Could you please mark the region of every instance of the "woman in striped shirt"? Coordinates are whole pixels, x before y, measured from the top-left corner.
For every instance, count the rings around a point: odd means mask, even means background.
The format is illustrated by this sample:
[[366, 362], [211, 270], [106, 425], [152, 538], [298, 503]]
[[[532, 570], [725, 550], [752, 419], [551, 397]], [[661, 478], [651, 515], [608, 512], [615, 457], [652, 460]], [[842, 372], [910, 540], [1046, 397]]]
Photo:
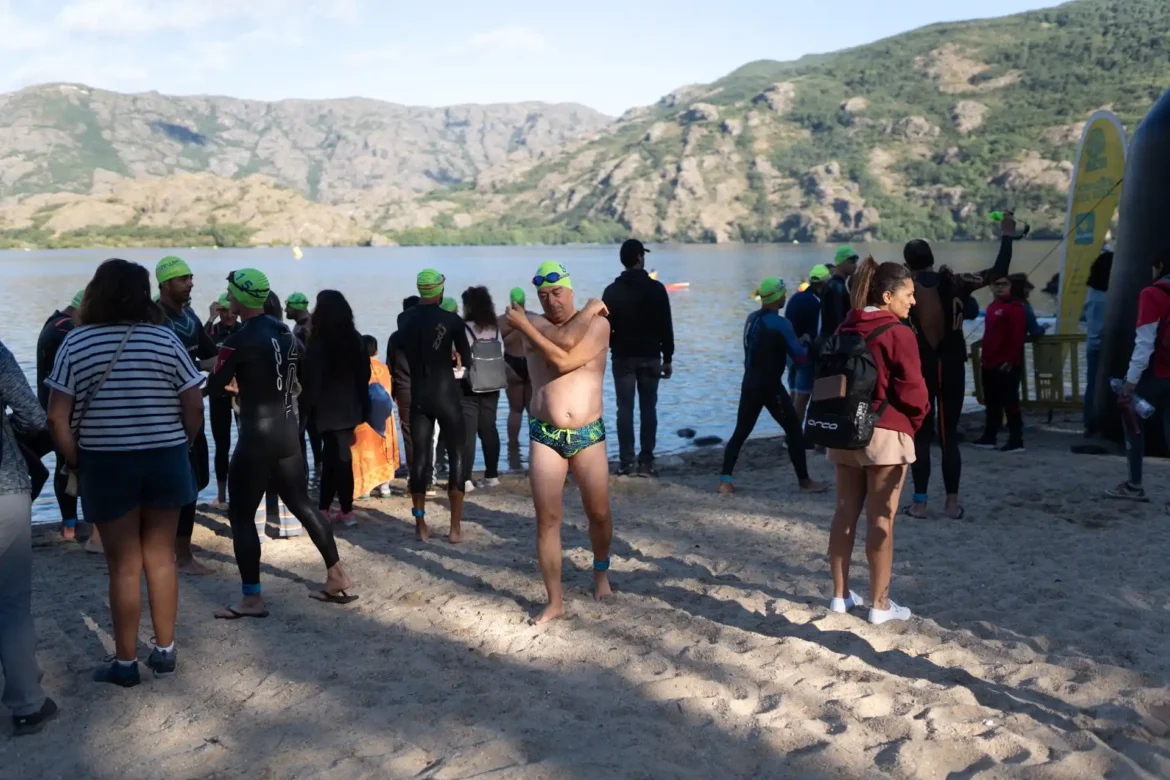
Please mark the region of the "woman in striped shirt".
[[93, 679], [129, 687], [140, 681], [135, 648], [141, 610], [140, 581], [145, 571], [156, 644], [147, 662], [156, 676], [173, 673], [175, 667], [174, 632], [177, 608], [177, 574], [173, 550], [180, 508], [195, 499], [195, 485], [187, 454], [193, 437], [203, 428], [202, 376], [173, 332], [162, 324], [164, 313], [151, 299], [149, 272], [141, 266], [118, 258], [102, 263], [87, 289], [79, 311], [79, 325], [62, 342], [50, 377], [49, 424], [59, 453], [77, 476], [85, 518], [100, 528], [110, 572], [110, 600], [116, 648], [114, 662], [97, 670]]

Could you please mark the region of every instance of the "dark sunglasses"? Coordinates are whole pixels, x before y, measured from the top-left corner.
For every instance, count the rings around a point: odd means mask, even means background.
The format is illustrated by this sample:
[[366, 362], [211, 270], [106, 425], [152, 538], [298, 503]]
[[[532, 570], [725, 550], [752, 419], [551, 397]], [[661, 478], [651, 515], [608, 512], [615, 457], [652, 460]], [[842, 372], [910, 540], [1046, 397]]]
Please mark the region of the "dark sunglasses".
[[532, 282], [534, 286], [539, 287], [546, 282], [551, 284], [570, 277], [568, 273], [562, 274], [557, 272], [553, 272], [543, 276], [539, 275], [533, 277]]

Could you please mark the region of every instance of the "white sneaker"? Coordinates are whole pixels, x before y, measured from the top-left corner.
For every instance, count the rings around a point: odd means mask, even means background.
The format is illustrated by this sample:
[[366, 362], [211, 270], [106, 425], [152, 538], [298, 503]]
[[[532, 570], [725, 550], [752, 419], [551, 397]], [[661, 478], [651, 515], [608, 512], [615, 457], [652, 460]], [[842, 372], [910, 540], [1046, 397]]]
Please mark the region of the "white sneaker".
[[466, 480], [464, 487], [464, 492], [467, 493], [473, 492], [476, 488], [474, 483], [470, 480]]
[[497, 487], [501, 484], [499, 478], [486, 478], [476, 482], [475, 484], [477, 488], [486, 488]]
[[869, 623], [876, 625], [891, 621], [904, 621], [908, 620], [912, 617], [912, 613], [909, 608], [901, 606], [890, 600], [888, 610], [882, 610], [871, 608], [869, 612]]
[[845, 613], [857, 606], [864, 606], [863, 598], [850, 590], [846, 598], [832, 598], [829, 605], [830, 612], [838, 613]]

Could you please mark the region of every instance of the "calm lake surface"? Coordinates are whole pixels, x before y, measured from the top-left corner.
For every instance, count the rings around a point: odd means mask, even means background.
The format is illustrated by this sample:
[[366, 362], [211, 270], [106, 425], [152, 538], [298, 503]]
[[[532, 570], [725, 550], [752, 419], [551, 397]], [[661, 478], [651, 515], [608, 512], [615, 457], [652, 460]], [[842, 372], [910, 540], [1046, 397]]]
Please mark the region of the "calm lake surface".
[[[43, 322], [56, 309], [66, 306], [76, 290], [86, 285], [100, 261], [115, 256], [142, 263], [152, 271], [160, 256], [179, 253], [195, 271], [194, 310], [206, 319], [209, 304], [225, 289], [226, 274], [234, 268], [255, 267], [265, 271], [282, 301], [294, 290], [313, 296], [321, 288], [339, 289], [350, 299], [360, 331], [377, 337], [383, 358], [386, 339], [394, 329], [402, 298], [414, 293], [414, 275], [426, 266], [438, 269], [447, 276], [447, 294], [456, 297], [469, 285], [487, 285], [500, 311], [514, 285], [530, 291], [529, 309], [539, 309], [529, 281], [540, 262], [551, 258], [563, 262], [572, 274], [578, 302], [598, 296], [621, 271], [617, 246], [558, 247], [308, 248], [299, 262], [288, 248], [253, 249], [0, 251], [0, 339], [12, 351], [32, 382], [35, 378], [35, 344]], [[671, 293], [676, 341], [673, 378], [660, 385], [658, 456], [692, 446], [675, 434], [679, 428], [693, 428], [698, 434], [729, 438], [734, 425], [743, 360], [741, 334], [744, 318], [758, 305], [748, 298], [758, 281], [773, 274], [784, 279], [792, 292], [813, 265], [832, 261], [834, 245], [770, 245], [692, 246], [652, 246], [647, 266], [658, 270], [662, 282], [690, 282], [690, 289]], [[1062, 254], [1055, 242], [1016, 242], [1012, 271], [1026, 272], [1040, 289], [1058, 269]], [[964, 272], [992, 266], [998, 243], [938, 243], [934, 248], [937, 261]], [[607, 371], [605, 413], [611, 459], [618, 453], [612, 380]], [[857, 244], [854, 248], [881, 261], [901, 259], [901, 244]], [[34, 518], [41, 522], [59, 520], [50, 485], [34, 505]], [[1032, 301], [1039, 317], [1052, 316], [1056, 299], [1037, 290]], [[778, 434], [779, 428], [765, 413], [754, 435]], [[502, 397], [499, 429], [505, 443], [506, 402]], [[214, 482], [200, 500], [214, 498]], [[980, 292], [980, 306], [987, 304], [988, 292]]]

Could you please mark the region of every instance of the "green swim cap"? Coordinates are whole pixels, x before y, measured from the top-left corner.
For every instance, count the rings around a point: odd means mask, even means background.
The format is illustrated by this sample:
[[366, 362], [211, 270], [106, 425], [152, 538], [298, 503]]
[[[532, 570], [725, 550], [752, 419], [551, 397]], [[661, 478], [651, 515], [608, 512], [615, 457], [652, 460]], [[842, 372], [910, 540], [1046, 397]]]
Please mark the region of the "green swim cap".
[[834, 259], [836, 265], [841, 265], [846, 262], [859, 259], [858, 255], [851, 246], [846, 245], [840, 247], [836, 250]]
[[444, 297], [440, 304], [440, 308], [448, 312], [457, 313], [458, 309], [458, 303], [453, 297]]
[[[542, 289], [553, 286], [560, 286], [572, 290], [572, 285], [569, 273], [565, 267], [559, 262], [550, 260], [543, 263], [539, 267], [533, 280], [534, 285], [539, 289]], [[549, 281], [547, 277], [554, 274], [558, 277], [556, 281]]]
[[786, 292], [786, 288], [784, 282], [780, 279], [776, 277], [768, 277], [761, 281], [758, 289], [762, 304], [768, 304], [775, 303], [783, 298]]
[[227, 292], [221, 294], [217, 300], [217, 304], [221, 307], [226, 309], [230, 307], [230, 301]]
[[270, 284], [266, 275], [259, 270], [250, 268], [233, 271], [229, 274], [227, 293], [235, 300], [247, 308], [262, 309], [270, 291]]
[[417, 274], [416, 284], [419, 295], [423, 298], [427, 298], [442, 297], [445, 286], [445, 276], [434, 269], [426, 269]]
[[156, 267], [156, 278], [158, 283], [161, 284], [176, 278], [192, 275], [192, 271], [184, 260], [175, 256], [168, 256], [159, 261]]
[[526, 296], [524, 290], [519, 287], [514, 287], [510, 292], [510, 302], [522, 306], [524, 306], [526, 302]]
[[827, 281], [830, 277], [832, 273], [828, 266], [823, 264], [819, 264], [810, 269], [808, 276], [809, 283], [817, 283]]
[[297, 292], [292, 292], [286, 300], [287, 307], [298, 311], [306, 311], [309, 306], [309, 299], [303, 293]]
[[84, 296], [85, 290], [83, 289], [77, 291], [71, 300], [70, 307], [74, 308], [78, 308], [80, 306]]

